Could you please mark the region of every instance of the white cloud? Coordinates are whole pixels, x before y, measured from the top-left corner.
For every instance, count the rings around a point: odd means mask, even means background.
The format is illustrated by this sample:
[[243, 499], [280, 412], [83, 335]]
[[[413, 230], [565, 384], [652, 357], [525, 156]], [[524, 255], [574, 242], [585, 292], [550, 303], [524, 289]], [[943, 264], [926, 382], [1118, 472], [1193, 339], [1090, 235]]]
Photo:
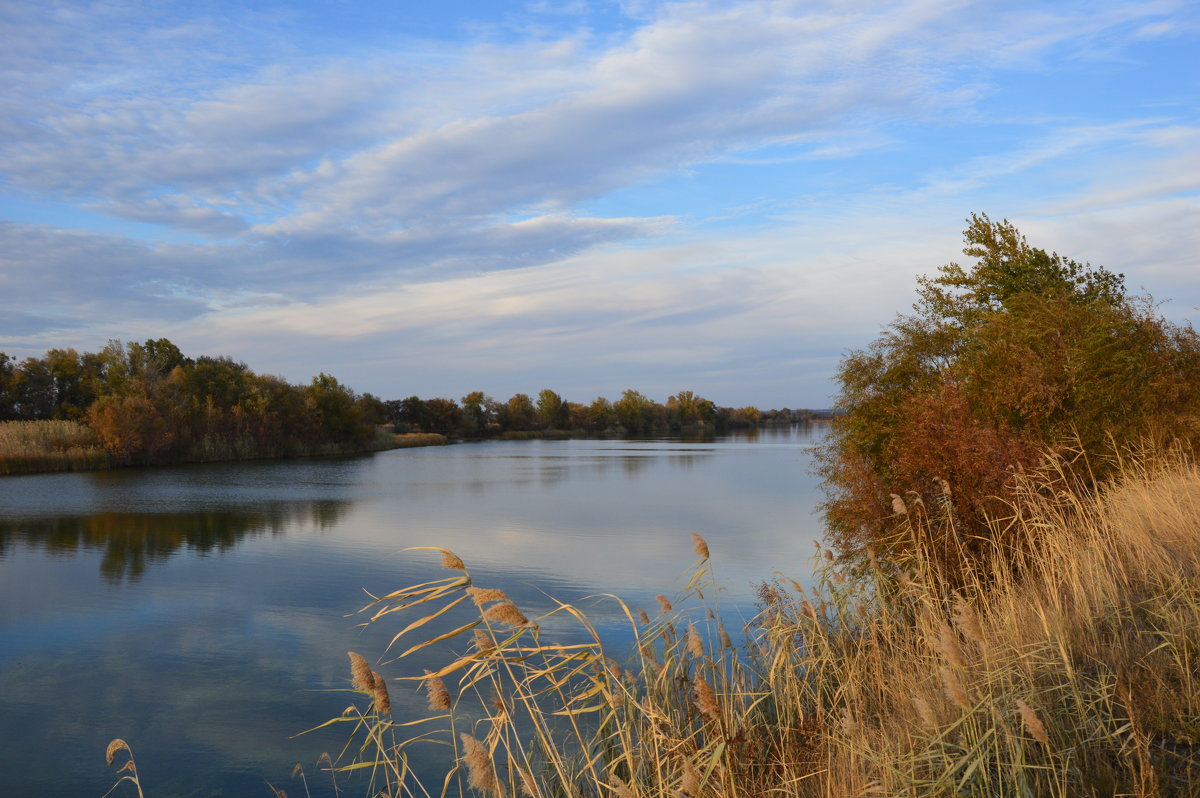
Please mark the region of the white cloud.
[[[1013, 122], [1004, 144], [970, 145], [1000, 70], [1032, 70], [1071, 59], [1115, 59], [1129, 40], [1187, 30], [1185, 7], [1172, 3], [975, 4], [953, 0], [835, 3], [761, 2], [624, 4], [629, 29], [565, 28], [597, 9], [550, 4], [539, 11], [566, 10], [553, 34], [532, 24], [520, 38], [490, 33], [465, 42], [379, 37], [363, 50], [307, 48], [290, 38], [287, 15], [195, 14], [173, 6], [17, 4], [7, 18], [0, 64], [10, 85], [0, 96], [0, 170], [8, 188], [44, 203], [82, 207], [163, 228], [160, 240], [126, 238], [119, 229], [72, 231], [66, 221], [0, 227], [0, 305], [9, 347], [170, 334], [198, 350], [235, 352], [268, 371], [275, 361], [299, 378], [331, 363], [346, 363], [355, 385], [382, 362], [442, 377], [471, 369], [488, 385], [560, 368], [577, 374], [618, 361], [628, 374], [664, 385], [696, 373], [750, 402], [754, 385], [773, 385], [772, 363], [806, 363], [812, 393], [845, 345], [860, 343], [909, 302], [913, 275], [956, 257], [961, 219], [974, 209], [1019, 219], [1056, 236], [1075, 224], [1111, 267], [1180, 286], [1189, 263], [1165, 238], [1193, 239], [1198, 144], [1193, 119], [1133, 113]], [[957, 124], [962, 135], [934, 167], [914, 164], [878, 180], [841, 178], [864, 159], [909, 158], [912, 126], [947, 131]], [[595, 212], [588, 204], [636, 193], [655, 179], [683, 181], [683, 209]], [[726, 200], [744, 181], [712, 182], [711, 173], [734, 169], [757, 179], [771, 169], [794, 169], [796, 184]], [[694, 217], [687, 202], [690, 186], [715, 198]]]

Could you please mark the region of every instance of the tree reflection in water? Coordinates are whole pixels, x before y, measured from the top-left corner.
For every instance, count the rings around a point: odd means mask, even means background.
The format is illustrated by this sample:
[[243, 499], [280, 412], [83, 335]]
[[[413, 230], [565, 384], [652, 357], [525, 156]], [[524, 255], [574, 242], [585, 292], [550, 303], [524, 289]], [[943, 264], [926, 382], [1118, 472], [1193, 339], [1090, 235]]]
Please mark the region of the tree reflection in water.
[[137, 580], [151, 563], [164, 561], [182, 549], [203, 553], [228, 551], [245, 538], [266, 534], [277, 535], [298, 524], [306, 522], [321, 530], [334, 526], [348, 511], [351, 502], [334, 500], [270, 504], [252, 508], [233, 508], [181, 513], [100, 513], [92, 515], [24, 518], [18, 520], [0, 519], [0, 560], [16, 545], [57, 554], [71, 554], [83, 550], [103, 552], [100, 569], [105, 580], [112, 583]]

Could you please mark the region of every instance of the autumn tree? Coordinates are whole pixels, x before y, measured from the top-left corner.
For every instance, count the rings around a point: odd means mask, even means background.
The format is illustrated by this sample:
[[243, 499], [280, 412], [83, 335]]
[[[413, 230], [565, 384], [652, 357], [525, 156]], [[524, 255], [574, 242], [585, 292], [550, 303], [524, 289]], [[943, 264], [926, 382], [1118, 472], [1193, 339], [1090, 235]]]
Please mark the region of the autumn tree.
[[[976, 260], [972, 266], [949, 264], [919, 280], [914, 313], [898, 317], [875, 342], [844, 357], [838, 376], [841, 388], [830, 436], [819, 456], [827, 492], [824, 510], [833, 541], [845, 557], [861, 557], [868, 546], [901, 558], [919, 548], [951, 573], [985, 551], [1014, 544], [995, 537], [999, 528], [986, 522], [1007, 512], [1014, 471], [1037, 466], [1048, 454], [1072, 452], [1092, 454], [1084, 479], [1103, 480], [1108, 473], [1104, 454], [1150, 435], [1195, 438], [1200, 427], [1200, 340], [1192, 329], [1171, 324], [1159, 316], [1148, 298], [1128, 298], [1121, 275], [1031, 246], [1011, 223], [973, 214], [964, 235], [964, 253]], [[930, 539], [915, 540], [896, 531], [905, 525], [892, 496], [931, 512]]]
[[564, 429], [568, 426], [570, 413], [569, 408], [560, 395], [548, 388], [539, 393], [537, 403], [537, 414], [544, 426], [555, 429]]

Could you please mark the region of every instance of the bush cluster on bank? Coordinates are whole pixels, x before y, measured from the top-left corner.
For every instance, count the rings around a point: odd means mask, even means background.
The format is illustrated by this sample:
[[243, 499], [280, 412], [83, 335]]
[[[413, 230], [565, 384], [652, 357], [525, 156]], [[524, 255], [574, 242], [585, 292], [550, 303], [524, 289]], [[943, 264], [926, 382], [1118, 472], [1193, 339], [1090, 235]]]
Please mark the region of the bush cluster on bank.
[[[97, 467], [103, 459], [114, 465], [223, 460], [361, 451], [391, 445], [376, 434], [382, 403], [368, 394], [358, 395], [329, 375], [320, 374], [307, 386], [293, 385], [278, 377], [253, 373], [246, 365], [226, 357], [187, 357], [166, 338], [126, 345], [113, 341], [99, 352], [81, 354], [72, 349], [53, 349], [41, 358], [28, 358], [18, 364], [0, 352], [0, 420], [65, 420], [87, 425], [74, 428], [75, 445], [63, 447], [62, 440], [33, 441], [26, 432], [27, 450], [7, 444], [1, 456], [6, 472]], [[5, 435], [16, 438], [21, 425], [5, 424]], [[55, 437], [44, 424], [43, 431], [34, 437]]]
[[[1198, 441], [1200, 432], [1200, 338], [1191, 327], [1172, 324], [1158, 314], [1151, 298], [1127, 296], [1122, 276], [1031, 246], [1011, 223], [977, 215], [969, 219], [964, 253], [976, 260], [969, 269], [952, 263], [920, 281], [914, 313], [897, 318], [872, 345], [846, 356], [838, 376], [842, 388], [821, 465], [827, 491], [825, 514], [831, 540], [841, 555], [863, 562], [868, 545], [879, 552], [900, 553], [924, 545], [951, 569], [1013, 544], [1006, 532], [989, 521], [1009, 516], [1016, 474], [1037, 466], [1046, 454], [1087, 460], [1077, 477], [1095, 486], [1110, 478], [1117, 466], [1116, 453], [1142, 439]], [[897, 500], [945, 508], [919, 541], [895, 531], [893, 505]], [[943, 496], [949, 488], [955, 495], [951, 506]]]

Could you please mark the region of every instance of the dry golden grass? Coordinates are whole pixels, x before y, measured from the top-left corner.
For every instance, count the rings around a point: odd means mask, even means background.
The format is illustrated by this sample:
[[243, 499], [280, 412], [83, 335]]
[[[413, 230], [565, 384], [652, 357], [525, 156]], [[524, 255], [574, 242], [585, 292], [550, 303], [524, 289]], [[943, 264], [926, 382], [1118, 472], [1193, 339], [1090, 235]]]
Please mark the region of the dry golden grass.
[[84, 425], [73, 421], [0, 421], [0, 475], [57, 471], [83, 470], [108, 467], [110, 457], [99, 444], [93, 431]]
[[404, 448], [411, 448], [429, 446], [439, 446], [448, 444], [446, 436], [436, 433], [411, 433], [395, 434], [387, 433], [383, 438], [383, 443], [377, 447], [381, 449]]
[[[611, 660], [586, 614], [567, 603], [530, 620], [504, 596], [476, 587], [459, 557], [439, 549], [444, 562], [461, 573], [382, 596], [366, 608], [376, 623], [398, 612], [419, 614], [393, 641], [398, 660], [432, 645], [447, 650], [444, 667], [398, 679], [429, 690], [431, 717], [400, 726], [361, 688], [367, 703], [330, 722], [356, 725], [340, 769], [371, 769], [374, 789], [391, 795], [476, 793], [536, 796], [688, 796], [1147, 796], [1200, 794], [1200, 636], [1200, 471], [1182, 454], [1133, 457], [1101, 496], [1073, 493], [1053, 468], [1025, 478], [1007, 524], [1025, 541], [1020, 551], [996, 551], [967, 586], [950, 592], [917, 551], [900, 563], [873, 558], [871, 568], [848, 574], [822, 556], [817, 584], [809, 589], [782, 578], [762, 587], [762, 605], [737, 649], [703, 596], [717, 596], [706, 546], [681, 593], [654, 620], [614, 599], [627, 621], [634, 658], [621, 667]], [[419, 786], [407, 764], [430, 742], [453, 746], [458, 764], [442, 783]], [[466, 624], [424, 639], [425, 624], [457, 607], [473, 608]], [[554, 643], [542, 631], [551, 616], [570, 617], [584, 642]], [[910, 507], [896, 516], [897, 534], [923, 518]]]

